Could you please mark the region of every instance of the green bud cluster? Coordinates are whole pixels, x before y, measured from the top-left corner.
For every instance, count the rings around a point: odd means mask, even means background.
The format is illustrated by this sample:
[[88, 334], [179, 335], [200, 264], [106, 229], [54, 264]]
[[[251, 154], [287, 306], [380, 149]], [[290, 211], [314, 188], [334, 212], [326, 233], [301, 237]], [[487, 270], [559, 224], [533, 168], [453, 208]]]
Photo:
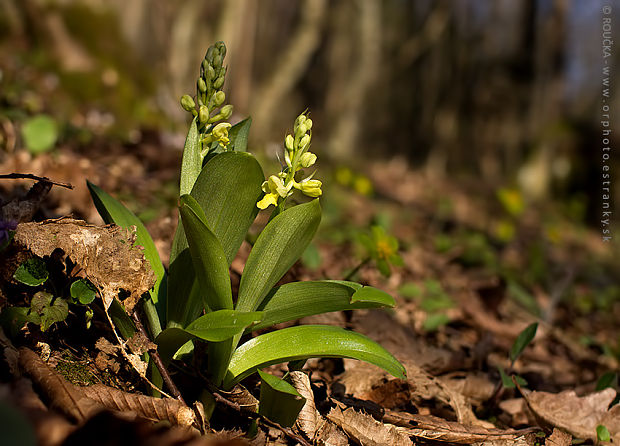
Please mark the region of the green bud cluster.
[[[226, 54], [226, 45], [220, 41], [209, 47], [200, 66], [200, 74], [196, 83], [196, 95], [192, 97], [186, 94], [181, 97], [180, 101], [182, 108], [197, 118], [197, 123], [203, 145], [203, 155], [210, 150], [209, 145], [216, 141], [223, 145], [223, 141], [228, 141], [228, 137], [214, 137], [212, 133], [218, 122], [227, 120], [232, 116], [233, 106], [225, 103], [227, 97], [222, 89], [227, 71], [227, 67], [222, 64]], [[219, 126], [218, 130], [229, 127]]]
[[265, 193], [264, 197], [256, 205], [261, 209], [265, 209], [271, 205], [277, 206], [289, 197], [295, 188], [306, 195], [312, 197], [318, 197], [322, 195], [322, 181], [313, 179], [314, 173], [298, 181], [295, 179], [296, 173], [315, 164], [317, 157], [314, 153], [308, 151], [311, 139], [312, 120], [303, 113], [295, 119], [293, 133], [286, 136], [284, 141], [285, 149], [284, 157], [286, 165], [279, 174], [270, 176], [263, 184], [262, 188]]

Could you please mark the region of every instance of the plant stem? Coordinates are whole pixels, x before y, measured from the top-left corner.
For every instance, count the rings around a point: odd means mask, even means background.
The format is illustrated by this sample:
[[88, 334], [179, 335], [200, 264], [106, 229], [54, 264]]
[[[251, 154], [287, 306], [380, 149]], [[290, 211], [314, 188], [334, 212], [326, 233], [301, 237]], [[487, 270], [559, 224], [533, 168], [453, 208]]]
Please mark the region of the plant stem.
[[363, 260], [355, 267], [347, 273], [343, 280], [347, 281], [351, 279], [360, 269], [368, 263], [371, 259], [372, 258], [368, 257]]

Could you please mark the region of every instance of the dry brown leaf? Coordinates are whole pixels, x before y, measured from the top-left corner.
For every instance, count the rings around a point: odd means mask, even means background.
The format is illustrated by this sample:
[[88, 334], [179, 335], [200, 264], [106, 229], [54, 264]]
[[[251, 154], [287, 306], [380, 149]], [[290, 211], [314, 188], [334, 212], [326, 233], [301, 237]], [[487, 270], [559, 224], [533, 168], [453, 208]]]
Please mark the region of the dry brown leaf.
[[480, 442], [485, 442], [513, 441], [530, 433], [533, 429], [517, 430], [505, 430], [494, 428], [486, 428], [477, 426], [467, 425], [442, 419], [431, 415], [415, 415], [404, 413], [389, 412], [384, 416], [384, 420], [393, 424], [407, 428], [406, 431], [409, 435], [431, 440], [456, 443], [461, 444], [468, 444]]
[[100, 290], [106, 309], [123, 289], [132, 294], [122, 302], [130, 314], [142, 295], [153, 287], [156, 279], [152, 269], [144, 257], [141, 248], [134, 246], [135, 234], [117, 226], [92, 226], [80, 220], [64, 219], [37, 223], [23, 223], [18, 225], [14, 238], [16, 244], [22, 246], [33, 254], [41, 257], [48, 256], [57, 249], [61, 249], [67, 257], [83, 269], [89, 280]]
[[177, 400], [156, 398], [143, 395], [132, 394], [102, 385], [79, 387], [68, 382], [61, 376], [48, 367], [35, 353], [26, 348], [19, 348], [19, 363], [21, 368], [33, 381], [49, 399], [52, 405], [78, 422], [82, 422], [90, 418], [96, 413], [105, 409], [121, 412], [126, 416], [143, 418], [154, 421], [167, 420], [174, 425], [189, 426], [195, 422], [195, 415], [193, 410]]
[[596, 441], [597, 437], [596, 428], [599, 424], [605, 425], [614, 441], [620, 440], [620, 406], [616, 405], [611, 410], [607, 410], [616, 395], [616, 390], [607, 388], [601, 391], [582, 397], [577, 396], [575, 392], [570, 390], [556, 394], [535, 391], [524, 395], [531, 410], [543, 420], [553, 426], [564, 430], [576, 437]]
[[510, 421], [511, 426], [528, 424], [530, 422], [530, 418], [534, 418], [528, 408], [526, 401], [522, 398], [513, 398], [511, 399], [504, 400], [499, 403], [499, 407], [511, 417], [511, 423]]
[[327, 420], [323, 419], [323, 423], [316, 433], [314, 440], [315, 444], [322, 446], [349, 446], [349, 441], [346, 435], [333, 423]]
[[314, 395], [312, 390], [309, 376], [305, 373], [301, 371], [291, 371], [289, 375], [290, 382], [300, 395], [306, 400], [301, 410], [295, 423], [295, 425], [311, 439], [314, 439], [316, 434], [321, 417], [315, 406]]
[[386, 445], [399, 446], [403, 445], [406, 446], [413, 445], [413, 443], [407, 434], [402, 429], [392, 425], [381, 423], [370, 416], [350, 408], [343, 411], [338, 407], [333, 407], [327, 417], [328, 419], [345, 431], [347, 435], [358, 443], [367, 446], [382, 446]]
[[471, 372], [466, 373], [460, 372], [456, 372], [449, 375], [439, 378], [440, 381], [455, 391], [463, 395], [473, 403], [478, 405], [486, 401], [492, 397], [495, 390], [495, 384], [489, 378], [487, 374]]
[[570, 446], [572, 443], [572, 436], [569, 434], [557, 428], [554, 428], [552, 434], [546, 439], [545, 444], [547, 446]]

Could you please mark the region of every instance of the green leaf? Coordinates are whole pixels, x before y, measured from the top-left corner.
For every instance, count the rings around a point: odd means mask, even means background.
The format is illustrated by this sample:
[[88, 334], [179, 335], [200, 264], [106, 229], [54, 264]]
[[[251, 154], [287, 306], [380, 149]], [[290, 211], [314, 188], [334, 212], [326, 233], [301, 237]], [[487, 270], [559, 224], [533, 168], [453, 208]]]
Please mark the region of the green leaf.
[[247, 313], [234, 310], [218, 310], [206, 314], [195, 320], [184, 329], [175, 327], [166, 329], [159, 334], [155, 341], [158, 345], [158, 350], [165, 363], [169, 362], [178, 349], [188, 341], [195, 338], [210, 342], [220, 342], [228, 339], [240, 333], [247, 327], [261, 320], [263, 312], [251, 312]]
[[527, 346], [534, 338], [536, 334], [538, 323], [532, 323], [527, 327], [519, 334], [512, 347], [510, 353], [510, 359], [513, 364]]
[[432, 314], [428, 314], [424, 321], [423, 325], [423, 329], [428, 332], [435, 331], [440, 327], [448, 324], [451, 320], [449, 316], [443, 313], [436, 313]]
[[240, 283], [237, 309], [245, 311], [252, 311], [256, 309], [268, 292], [299, 258], [312, 239], [318, 227], [321, 217], [321, 211], [318, 198], [308, 203], [295, 206], [286, 210], [271, 220], [260, 234], [247, 260]]
[[54, 299], [52, 294], [45, 292], [38, 292], [33, 297], [31, 301], [31, 312], [29, 316], [30, 321], [40, 325], [41, 331], [45, 331], [53, 325], [54, 323], [64, 321], [68, 315], [68, 304], [64, 299], [58, 298]]
[[[166, 282], [165, 271], [154, 243], [150, 235], [141, 221], [128, 209], [120, 202], [92, 183], [87, 181], [87, 185], [92, 198], [95, 205], [104, 222], [108, 224], [113, 223], [121, 227], [129, 229], [134, 225], [136, 229], [136, 240], [135, 244], [144, 247], [143, 254], [151, 266], [157, 278], [154, 288], [150, 292], [151, 300], [155, 305], [160, 319], [164, 316]], [[161, 329], [158, 325], [157, 327], [151, 327], [157, 335]]]
[[191, 193], [204, 211], [207, 225], [219, 240], [224, 250], [229, 266], [235, 257], [246, 235], [258, 212], [256, 204], [262, 194], [261, 185], [264, 180], [264, 175], [262, 169], [256, 159], [250, 153], [226, 152], [215, 157], [206, 164], [199, 176]]
[[371, 287], [365, 287], [354, 282], [336, 281], [306, 281], [289, 283], [272, 289], [259, 307], [259, 310], [264, 311], [265, 315], [262, 321], [250, 329], [255, 330], [268, 327], [278, 323], [299, 319], [303, 317], [330, 312], [387, 306], [392, 307], [395, 303], [393, 299], [389, 294]]
[[[498, 368], [503, 386], [508, 389], [511, 389], [516, 387], [513, 381], [511, 376], [507, 375], [502, 368], [498, 366]], [[519, 386], [523, 387], [528, 385], [527, 381], [519, 375], [512, 375]]]
[[23, 125], [21, 131], [25, 145], [32, 154], [38, 154], [48, 151], [53, 148], [56, 143], [58, 136], [58, 130], [57, 125], [53, 118], [47, 115], [37, 115], [27, 120]]
[[199, 139], [200, 136], [197, 127], [197, 118], [195, 117], [190, 126], [185, 142], [181, 166], [180, 183], [180, 191], [179, 196], [190, 193], [193, 187], [195, 182], [199, 175], [202, 168], [201, 145]]
[[34, 287], [43, 284], [48, 279], [49, 275], [44, 261], [37, 257], [33, 257], [22, 263], [16, 270], [13, 276], [14, 279], [23, 284]]
[[596, 429], [598, 441], [609, 442], [611, 438], [610, 433], [606, 426], [602, 425], [598, 425]]
[[609, 371], [602, 375], [598, 380], [596, 386], [595, 391], [600, 391], [606, 388], [610, 387], [612, 388], [616, 386], [617, 382], [617, 373]]
[[249, 133], [252, 121], [252, 117], [249, 117], [236, 124], [230, 128], [228, 134], [230, 141], [229, 147], [232, 147], [232, 150], [239, 152], [246, 152], [247, 150], [248, 141]]
[[[229, 266], [234, 258], [248, 230], [255, 218], [258, 210], [255, 204], [262, 193], [260, 187], [264, 178], [261, 167], [252, 155], [245, 153], [228, 152], [216, 156], [206, 163], [195, 184], [191, 194], [199, 203], [204, 212], [206, 224], [222, 244]], [[192, 298], [192, 286], [195, 281], [195, 274], [181, 218], [173, 243], [170, 259], [168, 309], [168, 321], [181, 327], [185, 325], [202, 310], [202, 299]]]
[[291, 427], [295, 422], [299, 413], [303, 407], [306, 401], [297, 391], [292, 385], [284, 380], [264, 372], [258, 371], [261, 379], [260, 396], [259, 413], [284, 427]]
[[224, 251], [219, 241], [206, 224], [204, 213], [194, 198], [189, 195], [183, 195], [180, 200], [180, 211], [183, 225], [189, 244], [189, 248], [196, 273], [201, 288], [200, 292], [204, 305], [212, 310], [229, 309], [233, 308], [231, 286], [228, 265]]
[[230, 388], [244, 378], [258, 369], [274, 364], [316, 357], [342, 357], [362, 360], [377, 365], [398, 378], [405, 379], [406, 375], [404, 367], [387, 351], [380, 345], [360, 334], [337, 327], [309, 325], [287, 328], [261, 335], [250, 340], [236, 349], [231, 358], [227, 375], [224, 384], [224, 388]]
[[84, 279], [78, 279], [71, 284], [70, 289], [70, 294], [73, 299], [84, 305], [92, 303], [96, 296], [96, 288], [88, 281]]

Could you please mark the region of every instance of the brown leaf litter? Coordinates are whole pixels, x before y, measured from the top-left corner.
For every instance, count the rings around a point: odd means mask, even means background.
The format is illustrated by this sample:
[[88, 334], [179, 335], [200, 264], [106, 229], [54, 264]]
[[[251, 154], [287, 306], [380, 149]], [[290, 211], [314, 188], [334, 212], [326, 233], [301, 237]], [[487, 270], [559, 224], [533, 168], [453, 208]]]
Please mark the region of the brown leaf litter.
[[117, 226], [98, 226], [90, 225], [80, 220], [69, 219], [49, 220], [38, 223], [23, 223], [18, 225], [14, 238], [15, 243], [39, 257], [49, 256], [58, 248], [77, 265], [83, 269], [86, 276], [100, 290], [106, 310], [121, 291], [129, 292], [130, 296], [121, 302], [130, 314], [141, 297], [153, 287], [156, 279], [152, 270], [139, 247], [134, 246], [136, 235], [131, 232]]

